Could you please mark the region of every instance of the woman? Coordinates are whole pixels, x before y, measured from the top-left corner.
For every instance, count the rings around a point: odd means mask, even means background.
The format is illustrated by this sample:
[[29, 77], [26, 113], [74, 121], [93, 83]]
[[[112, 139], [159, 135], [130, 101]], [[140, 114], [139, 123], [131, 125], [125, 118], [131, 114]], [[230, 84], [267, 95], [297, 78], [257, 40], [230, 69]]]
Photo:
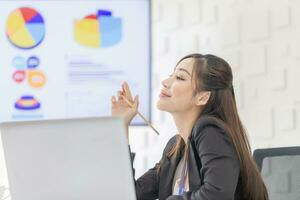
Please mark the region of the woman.
[[[252, 157], [249, 142], [238, 114], [232, 82], [232, 71], [229, 65], [225, 60], [213, 55], [192, 54], [184, 57], [179, 61], [170, 77], [161, 82], [163, 86], [157, 106], [160, 110], [169, 112], [174, 119], [179, 134], [170, 139], [163, 152], [161, 160], [141, 177], [135, 181], [137, 199], [142, 200], [158, 199], [163, 200], [261, 200], [268, 199], [267, 191], [261, 176]], [[118, 97], [112, 97], [112, 115], [124, 117], [127, 128], [127, 138], [129, 124], [138, 111], [138, 97], [132, 98], [128, 85], [125, 82], [122, 86], [122, 91], [118, 91]], [[124, 101], [123, 96], [132, 101], [135, 106], [129, 107]]]

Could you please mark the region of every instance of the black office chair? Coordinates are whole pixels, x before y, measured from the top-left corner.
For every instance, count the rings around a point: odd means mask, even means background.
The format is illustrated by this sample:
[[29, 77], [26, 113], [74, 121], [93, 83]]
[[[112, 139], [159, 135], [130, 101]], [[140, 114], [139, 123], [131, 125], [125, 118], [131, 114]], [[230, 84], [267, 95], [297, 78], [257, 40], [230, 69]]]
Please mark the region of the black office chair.
[[259, 149], [255, 150], [253, 156], [261, 173], [269, 193], [270, 200], [300, 200], [300, 146], [298, 147], [287, 147], [277, 148]]

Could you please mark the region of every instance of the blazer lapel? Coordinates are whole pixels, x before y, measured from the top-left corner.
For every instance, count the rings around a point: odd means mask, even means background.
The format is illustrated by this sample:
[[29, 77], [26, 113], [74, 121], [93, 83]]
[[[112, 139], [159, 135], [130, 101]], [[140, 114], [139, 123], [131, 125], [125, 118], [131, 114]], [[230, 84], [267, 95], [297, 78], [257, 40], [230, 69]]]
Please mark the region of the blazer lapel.
[[176, 169], [181, 157], [181, 153], [177, 153], [176, 155], [172, 156], [172, 158], [170, 159], [166, 159], [165, 163], [164, 161], [161, 167], [160, 179], [159, 192], [159, 199], [162, 200], [166, 199], [166, 198], [172, 194], [172, 189], [173, 179]]
[[188, 156], [189, 156], [188, 160], [188, 164], [189, 180], [189, 189], [191, 190], [199, 188], [199, 187], [201, 184], [201, 177], [200, 173], [201, 163], [198, 163], [197, 160], [199, 160], [195, 157], [195, 153], [193, 148], [191, 144], [191, 142], [189, 142], [189, 152]]

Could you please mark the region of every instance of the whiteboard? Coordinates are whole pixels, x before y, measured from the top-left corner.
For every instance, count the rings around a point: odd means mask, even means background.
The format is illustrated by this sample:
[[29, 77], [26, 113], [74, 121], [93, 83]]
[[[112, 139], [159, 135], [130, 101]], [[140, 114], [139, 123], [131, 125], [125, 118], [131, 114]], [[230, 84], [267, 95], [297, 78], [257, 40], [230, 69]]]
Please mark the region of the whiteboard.
[[[49, 0], [45, 1], [31, 0], [24, 1], [18, 0], [0, 0], [0, 7], [0, 104], [0, 122], [38, 120], [64, 118], [105, 116], [110, 115], [110, 99], [120, 88], [122, 82], [127, 81], [132, 89], [133, 94], [140, 94], [140, 112], [151, 119], [151, 108], [151, 49], [150, 4], [150, 0]], [[133, 125], [143, 125], [143, 121], [137, 117], [133, 120]]]

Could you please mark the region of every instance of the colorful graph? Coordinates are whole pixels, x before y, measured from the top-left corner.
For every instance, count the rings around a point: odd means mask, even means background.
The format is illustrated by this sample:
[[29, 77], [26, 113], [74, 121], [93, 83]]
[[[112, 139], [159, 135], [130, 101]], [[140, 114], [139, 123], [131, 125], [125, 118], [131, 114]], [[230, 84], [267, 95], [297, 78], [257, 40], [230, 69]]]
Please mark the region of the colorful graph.
[[84, 46], [98, 48], [100, 47], [103, 48], [112, 46], [120, 42], [122, 38], [122, 22], [121, 18], [117, 18], [112, 16], [112, 12], [107, 10], [98, 10], [97, 14], [91, 14], [80, 20], [76, 20], [74, 24], [74, 31], [75, 41]]
[[15, 108], [19, 110], [36, 110], [40, 108], [41, 106], [40, 102], [37, 101], [33, 96], [29, 95], [23, 95], [25, 96], [21, 96], [15, 103]]
[[26, 7], [22, 7], [13, 11], [8, 17], [6, 27], [6, 34], [10, 42], [15, 46], [22, 49], [28, 49], [33, 48], [39, 45], [43, 41], [45, 34], [45, 26], [43, 17], [36, 10], [32, 8]]
[[27, 60], [23, 57], [19, 56], [15, 56], [17, 57], [13, 58], [12, 63], [16, 69], [16, 71], [14, 72], [12, 77], [15, 82], [19, 84], [23, 82], [26, 78], [28, 80], [28, 84], [33, 88], [39, 88], [43, 87], [46, 83], [46, 76], [43, 71], [36, 69], [38, 68], [40, 63], [40, 59], [36, 56], [30, 56]]

